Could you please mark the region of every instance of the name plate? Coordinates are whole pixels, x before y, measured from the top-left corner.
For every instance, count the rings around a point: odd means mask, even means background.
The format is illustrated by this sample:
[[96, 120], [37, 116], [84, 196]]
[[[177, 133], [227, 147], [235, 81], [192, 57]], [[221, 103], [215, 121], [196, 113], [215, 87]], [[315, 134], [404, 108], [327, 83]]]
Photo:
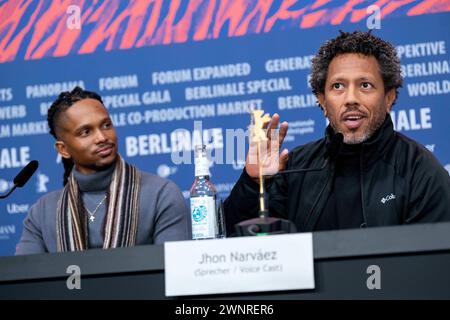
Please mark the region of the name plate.
[[165, 249], [165, 290], [166, 296], [178, 296], [269, 291], [311, 289], [315, 288], [314, 275], [312, 233], [301, 233], [284, 235], [233, 238], [227, 239], [167, 242], [164, 245]]

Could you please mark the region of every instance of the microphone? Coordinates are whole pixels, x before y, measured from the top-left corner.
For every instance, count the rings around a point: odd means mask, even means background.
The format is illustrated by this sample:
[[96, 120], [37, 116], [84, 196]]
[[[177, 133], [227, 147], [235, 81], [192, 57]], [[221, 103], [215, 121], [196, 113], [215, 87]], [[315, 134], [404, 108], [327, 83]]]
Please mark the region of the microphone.
[[14, 185], [8, 193], [4, 195], [0, 195], [0, 199], [3, 199], [7, 197], [18, 187], [20, 188], [24, 186], [28, 181], [37, 169], [39, 165], [39, 162], [35, 160], [32, 160], [19, 172], [13, 180]]
[[332, 138], [329, 146], [325, 152], [324, 156], [325, 160], [325, 162], [323, 166], [319, 168], [302, 168], [286, 170], [278, 172], [277, 175], [280, 174], [287, 174], [301, 172], [320, 171], [326, 168], [329, 164], [329, 163], [334, 161], [337, 157], [343, 144], [343, 138], [344, 138], [342, 133], [336, 133]]

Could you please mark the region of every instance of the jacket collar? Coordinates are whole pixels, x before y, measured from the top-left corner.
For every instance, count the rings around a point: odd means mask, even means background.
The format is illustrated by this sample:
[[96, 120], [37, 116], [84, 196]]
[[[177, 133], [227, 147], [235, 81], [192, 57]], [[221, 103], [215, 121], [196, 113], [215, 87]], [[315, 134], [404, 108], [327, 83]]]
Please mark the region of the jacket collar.
[[[370, 166], [385, 154], [389, 146], [393, 141], [393, 137], [395, 133], [393, 129], [393, 125], [392, 120], [389, 114], [386, 114], [386, 117], [383, 123], [368, 140], [360, 144], [361, 146], [361, 151], [363, 159], [364, 166]], [[327, 150], [335, 133], [331, 125], [328, 125], [325, 132], [325, 139]]]

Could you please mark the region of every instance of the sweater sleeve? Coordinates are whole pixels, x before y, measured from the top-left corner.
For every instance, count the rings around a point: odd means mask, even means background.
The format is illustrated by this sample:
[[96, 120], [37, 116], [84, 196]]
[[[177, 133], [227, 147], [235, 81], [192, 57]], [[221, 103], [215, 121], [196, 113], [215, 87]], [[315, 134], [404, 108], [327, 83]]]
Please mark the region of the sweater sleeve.
[[45, 253], [47, 252], [42, 234], [42, 221], [41, 216], [45, 209], [43, 201], [39, 201], [31, 207], [27, 216], [23, 222], [23, 228], [22, 235], [19, 242], [16, 247], [15, 255], [21, 255], [34, 254]]
[[158, 194], [156, 209], [153, 244], [161, 244], [167, 241], [187, 240], [191, 239], [191, 232], [189, 211], [185, 200], [179, 188], [172, 181], [167, 181], [162, 187]]

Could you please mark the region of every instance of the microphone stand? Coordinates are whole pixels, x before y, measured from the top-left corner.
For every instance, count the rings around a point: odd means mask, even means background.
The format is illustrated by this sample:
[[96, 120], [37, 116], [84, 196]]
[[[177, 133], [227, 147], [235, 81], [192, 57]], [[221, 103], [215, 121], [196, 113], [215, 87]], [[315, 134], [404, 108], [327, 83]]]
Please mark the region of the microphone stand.
[[[257, 159], [259, 174], [259, 217], [243, 221], [235, 225], [235, 228], [237, 236], [260, 236], [273, 234], [292, 233], [296, 232], [296, 227], [291, 221], [279, 218], [269, 217], [269, 213], [266, 207], [266, 201], [263, 170], [261, 162], [261, 142], [266, 140], [261, 138], [261, 136], [258, 132], [254, 134], [257, 145]], [[262, 110], [255, 110], [253, 113], [254, 130], [262, 130], [257, 126], [263, 122], [260, 118], [263, 112]]]
[[0, 199], [2, 199], [6, 198], [17, 188], [17, 184], [14, 184], [13, 189], [12, 187], [10, 191], [9, 189], [9, 192], [3, 195], [0, 195]]
[[36, 160], [32, 160], [17, 174], [13, 181], [14, 185], [9, 192], [4, 195], [0, 195], [0, 199], [2, 199], [7, 198], [17, 187], [22, 188], [34, 173], [38, 167], [39, 165], [38, 161]]
[[[258, 139], [257, 151], [259, 170], [259, 182], [260, 186], [259, 191], [259, 204], [260, 202], [259, 218], [252, 219], [244, 221], [235, 225], [236, 232], [238, 236], [261, 235], [284, 233], [291, 233], [296, 232], [296, 227], [291, 221], [283, 219], [269, 217], [268, 211], [265, 207], [265, 197], [264, 178], [260, 161], [260, 142]], [[290, 174], [293, 173], [306, 172], [321, 171], [323, 170], [334, 161], [339, 153], [343, 143], [343, 136], [341, 133], [337, 133], [333, 138], [324, 156], [325, 160], [323, 165], [318, 168], [302, 168], [286, 170], [276, 173], [276, 175]]]
[[261, 161], [260, 163], [261, 158], [261, 154], [260, 141], [258, 141], [257, 146], [257, 157], [259, 173], [259, 206], [260, 204], [259, 216], [261, 220], [267, 219], [268, 215], [268, 210], [266, 210], [265, 205], [265, 195], [264, 178], [262, 170]]

